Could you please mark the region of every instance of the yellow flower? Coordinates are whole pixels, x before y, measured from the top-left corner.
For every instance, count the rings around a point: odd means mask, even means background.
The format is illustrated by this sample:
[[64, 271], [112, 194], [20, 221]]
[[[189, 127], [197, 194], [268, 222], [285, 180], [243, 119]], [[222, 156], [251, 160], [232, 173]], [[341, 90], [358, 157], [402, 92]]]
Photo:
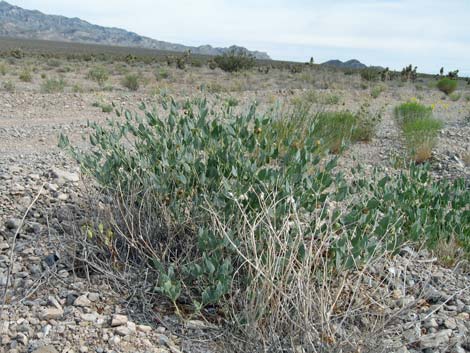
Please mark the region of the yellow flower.
[[431, 105], [432, 110], [436, 109], [435, 108], [435, 104], [434, 103], [432, 104]]

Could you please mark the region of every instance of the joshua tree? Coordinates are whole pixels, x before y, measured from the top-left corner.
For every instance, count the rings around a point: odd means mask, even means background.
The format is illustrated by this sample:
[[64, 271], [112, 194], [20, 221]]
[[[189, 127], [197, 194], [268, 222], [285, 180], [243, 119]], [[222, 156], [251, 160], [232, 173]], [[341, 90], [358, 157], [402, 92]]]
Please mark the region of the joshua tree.
[[381, 80], [384, 81], [391, 80], [391, 77], [390, 72], [388, 67], [386, 67], [383, 71], [382, 70], [380, 74], [381, 76]]
[[401, 73], [401, 77], [402, 81], [407, 81], [409, 80], [414, 82], [416, 80], [417, 76], [417, 66], [413, 67], [410, 63], [410, 65], [402, 69]]
[[455, 71], [450, 71], [447, 76], [448, 77], [452, 79], [457, 79], [458, 77], [459, 70], [453, 70]]

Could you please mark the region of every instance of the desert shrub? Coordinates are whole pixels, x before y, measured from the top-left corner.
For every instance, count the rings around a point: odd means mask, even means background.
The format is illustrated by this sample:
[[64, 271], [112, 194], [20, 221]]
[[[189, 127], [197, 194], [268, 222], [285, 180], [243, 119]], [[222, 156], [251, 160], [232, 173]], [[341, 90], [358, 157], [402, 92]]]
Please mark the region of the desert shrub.
[[[422, 242], [432, 249], [436, 249], [440, 242], [451, 243], [455, 240], [460, 248], [460, 256], [468, 258], [470, 253], [470, 213], [468, 209], [470, 198], [469, 183], [462, 179], [453, 181], [444, 180], [436, 182], [429, 171], [429, 165], [421, 165], [411, 164], [395, 178], [388, 174], [376, 173], [370, 178], [357, 179], [357, 185], [363, 185], [367, 191], [362, 197], [363, 201], [353, 207], [353, 213], [368, 212], [374, 208], [374, 212], [383, 213], [384, 217], [381, 222], [397, 222], [393, 227], [400, 230], [396, 233], [389, 233], [397, 243], [410, 242]], [[360, 187], [356, 191], [365, 190]]]
[[40, 77], [41, 75], [41, 79], [46, 79], [47, 77], [48, 76], [44, 73], [41, 73]]
[[113, 106], [110, 104], [102, 104], [101, 107], [102, 112], [107, 113], [109, 113], [113, 111]]
[[3, 88], [8, 92], [12, 93], [15, 92], [16, 89], [15, 84], [11, 81], [5, 81], [3, 84]]
[[25, 68], [25, 69], [21, 70], [23, 71], [19, 74], [19, 79], [24, 82], [31, 82], [32, 80], [32, 74], [30, 69]]
[[303, 70], [303, 66], [298, 64], [293, 64], [292, 66], [291, 64], [289, 69], [292, 74], [297, 74], [302, 72]]
[[[60, 145], [75, 157], [85, 172], [95, 178], [106, 195], [113, 200], [109, 223], [85, 226], [81, 245], [88, 261], [103, 264], [103, 259], [108, 259], [113, 270], [126, 268], [138, 278], [155, 282], [155, 291], [168, 298], [180, 315], [210, 315], [217, 311], [230, 322], [235, 323], [252, 339], [261, 341], [264, 347], [279, 347], [293, 342], [313, 352], [320, 340], [325, 351], [332, 351], [333, 340], [326, 341], [323, 336], [324, 327], [344, 327], [362, 318], [350, 293], [341, 289], [349, 286], [343, 279], [352, 277], [383, 253], [397, 251], [403, 243], [413, 242], [433, 247], [440, 241], [457, 240], [465, 251], [470, 251], [470, 213], [468, 209], [470, 193], [464, 181], [433, 181], [426, 167], [414, 166], [396, 176], [376, 172], [371, 176], [363, 176], [355, 170], [354, 184], [349, 185], [335, 170], [335, 159], [324, 162], [319, 158], [314, 123], [304, 130], [292, 129], [288, 135], [273, 129], [277, 121], [271, 114], [258, 115], [253, 107], [246, 114], [236, 115], [228, 108], [220, 117], [210, 116], [206, 101], [188, 102], [182, 105], [164, 100], [163, 105], [169, 116], [160, 117], [143, 105], [144, 117], [125, 111], [125, 119], [109, 121], [105, 127], [92, 122], [90, 140], [94, 150], [88, 152], [73, 148], [65, 136], [61, 136]], [[333, 119], [353, 125], [354, 118], [346, 113]], [[283, 151], [273, 147], [268, 137], [285, 147]], [[364, 277], [360, 276], [356, 288], [362, 287]], [[330, 208], [332, 201], [345, 206]], [[342, 342], [352, 336], [336, 338]], [[345, 303], [337, 300], [347, 296]]]
[[218, 66], [216, 62], [212, 59], [208, 61], [208, 66], [211, 70], [215, 70]]
[[51, 59], [47, 61], [47, 65], [51, 68], [57, 68], [61, 67], [62, 63], [63, 62], [57, 59]]
[[227, 107], [234, 107], [238, 106], [239, 102], [238, 99], [237, 99], [233, 97], [229, 97], [226, 101], [225, 103]]
[[359, 110], [355, 113], [357, 121], [355, 127], [353, 131], [352, 140], [355, 141], [367, 142], [371, 141], [376, 134], [377, 127], [381, 120], [384, 112], [384, 107], [383, 107], [374, 111], [368, 101], [360, 106]]
[[90, 70], [87, 76], [90, 79], [98, 83], [100, 85], [98, 86], [103, 86], [105, 82], [109, 79], [109, 73], [108, 71], [105, 67], [101, 66], [96, 66]]
[[341, 151], [343, 144], [350, 142], [356, 135], [355, 130], [358, 124], [358, 117], [354, 113], [347, 111], [342, 111], [340, 112], [321, 112], [316, 114], [314, 121], [315, 128], [314, 135], [317, 140], [320, 140], [323, 148], [327, 148], [331, 152], [336, 154]]
[[404, 136], [409, 153], [416, 162], [420, 163], [426, 161], [431, 157], [432, 151], [436, 143], [437, 136], [443, 125], [440, 120], [433, 118], [432, 107], [428, 107], [416, 102], [406, 102], [395, 108], [395, 116]]
[[10, 51], [10, 56], [15, 59], [22, 59], [24, 57], [24, 53], [23, 50], [19, 49], [14, 49]]
[[437, 82], [437, 88], [441, 91], [448, 95], [452, 93], [457, 89], [458, 85], [458, 81], [447, 77], [444, 77]]
[[339, 103], [340, 102], [340, 98], [338, 95], [334, 94], [327, 94], [329, 95], [324, 95], [321, 100], [321, 103], [328, 105], [335, 105]]
[[138, 75], [136, 74], [127, 74], [122, 80], [122, 85], [132, 91], [136, 91], [139, 89], [140, 83], [140, 79]]
[[254, 67], [255, 61], [254, 57], [248, 54], [244, 53], [240, 53], [233, 51], [214, 57], [213, 61], [217, 64], [218, 67], [227, 72], [233, 72], [250, 69]]
[[219, 93], [228, 91], [227, 87], [224, 86], [218, 82], [210, 82], [205, 85], [201, 85], [201, 90], [205, 90], [210, 93]]
[[376, 81], [378, 80], [380, 76], [380, 72], [376, 69], [370, 68], [365, 68], [360, 71], [360, 75], [363, 80], [368, 81]]
[[191, 61], [191, 66], [194, 67], [201, 68], [203, 66], [203, 62], [202, 60], [193, 58]]
[[470, 94], [466, 94], [465, 97], [464, 97], [467, 102], [470, 102]]
[[50, 78], [52, 79], [48, 79], [41, 84], [41, 91], [44, 93], [58, 93], [63, 92], [64, 89], [66, 85], [66, 83], [63, 78]]
[[450, 94], [449, 95], [450, 100], [456, 102], [454, 101], [458, 101], [461, 97], [461, 94], [456, 92], [454, 92]]
[[381, 93], [385, 90], [384, 86], [380, 85], [376, 85], [378, 86], [374, 86], [371, 90], [371, 96], [375, 99], [379, 97]]
[[394, 110], [394, 115], [397, 122], [399, 126], [403, 126], [403, 124], [409, 121], [413, 121], [419, 119], [427, 119], [432, 117], [433, 113], [432, 107], [425, 106], [416, 101], [410, 101], [397, 106]]
[[433, 118], [428, 118], [426, 119], [418, 119], [406, 122], [403, 126], [402, 129], [408, 148], [413, 157], [416, 162], [422, 162], [429, 159], [431, 156], [432, 150], [435, 146], [437, 137], [443, 125], [441, 121]]
[[82, 86], [78, 84], [74, 84], [72, 87], [72, 92], [77, 93], [84, 93], [84, 90]]
[[69, 66], [63, 66], [65, 67], [61, 67], [56, 70], [57, 73], [67, 73], [72, 72], [72, 68]]
[[155, 74], [157, 80], [166, 79], [168, 79], [170, 76], [169, 72], [163, 68], [159, 70]]
[[0, 75], [5, 76], [7, 72], [7, 67], [5, 63], [0, 63]]

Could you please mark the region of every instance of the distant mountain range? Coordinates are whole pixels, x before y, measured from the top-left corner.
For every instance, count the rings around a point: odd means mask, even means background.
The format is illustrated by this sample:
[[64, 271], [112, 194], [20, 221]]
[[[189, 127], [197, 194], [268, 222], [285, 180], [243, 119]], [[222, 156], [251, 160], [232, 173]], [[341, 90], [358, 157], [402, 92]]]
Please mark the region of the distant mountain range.
[[146, 37], [118, 28], [104, 27], [92, 24], [78, 18], [70, 18], [62, 16], [44, 14], [35, 10], [27, 10], [17, 6], [12, 5], [4, 1], [0, 1], [0, 36], [22, 38], [98, 44], [123, 46], [128, 47], [138, 47], [168, 51], [183, 52], [190, 50], [193, 54], [210, 55], [219, 55], [232, 50], [239, 52], [249, 53], [260, 59], [270, 59], [267, 53], [256, 51], [251, 51], [245, 48], [237, 46], [232, 46], [228, 48], [218, 48], [207, 45], [195, 47], [161, 41]]
[[325, 62], [321, 65], [340, 68], [359, 69], [367, 68], [368, 66], [355, 59], [352, 59], [345, 62], [343, 62], [340, 60], [330, 60], [326, 62]]

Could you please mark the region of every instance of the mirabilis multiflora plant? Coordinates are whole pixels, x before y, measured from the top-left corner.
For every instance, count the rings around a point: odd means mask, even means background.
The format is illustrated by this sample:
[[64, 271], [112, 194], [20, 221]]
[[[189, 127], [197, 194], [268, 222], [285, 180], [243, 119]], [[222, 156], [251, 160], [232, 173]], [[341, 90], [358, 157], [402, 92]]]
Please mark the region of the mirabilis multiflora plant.
[[[441, 241], [457, 241], [465, 251], [470, 251], [470, 195], [465, 181], [433, 182], [425, 166], [413, 166], [397, 176], [386, 176], [378, 169], [371, 177], [363, 178], [360, 170], [354, 170], [354, 183], [348, 183], [336, 169], [336, 158], [324, 157], [321, 140], [316, 139], [315, 123], [286, 135], [284, 124], [289, 124], [288, 119], [277, 120], [270, 114], [258, 114], [254, 106], [245, 114], [235, 114], [230, 105], [221, 113], [215, 113], [203, 98], [181, 104], [165, 98], [162, 106], [168, 114], [165, 118], [143, 105], [143, 115], [120, 111], [120, 119], [110, 120], [106, 126], [91, 123], [91, 151], [83, 151], [70, 145], [67, 136], [61, 136], [60, 143], [100, 185], [104, 193], [114, 198], [116, 208], [127, 197], [133, 200], [121, 209], [120, 220], [135, 219], [125, 214], [133, 209], [144, 210], [146, 217], [131, 227], [116, 222], [110, 232], [96, 231], [86, 238], [104, 253], [100, 256], [130, 262], [127, 266], [144, 267], [155, 281], [155, 291], [167, 297], [177, 309], [188, 301], [197, 313], [215, 307], [244, 326], [265, 332], [267, 324], [283, 337], [289, 332], [290, 323], [270, 319], [275, 312], [281, 312], [292, 320], [316, 325], [320, 317], [301, 317], [292, 298], [304, 298], [310, 315], [318, 315], [315, 299], [300, 294], [299, 280], [307, 281], [312, 294], [326, 280], [331, 281], [344, 271], [351, 271], [386, 252], [397, 251], [404, 242], [423, 242], [432, 248]], [[297, 335], [311, 335], [316, 329], [309, 326], [297, 331]], [[268, 290], [271, 300], [261, 300]]]

